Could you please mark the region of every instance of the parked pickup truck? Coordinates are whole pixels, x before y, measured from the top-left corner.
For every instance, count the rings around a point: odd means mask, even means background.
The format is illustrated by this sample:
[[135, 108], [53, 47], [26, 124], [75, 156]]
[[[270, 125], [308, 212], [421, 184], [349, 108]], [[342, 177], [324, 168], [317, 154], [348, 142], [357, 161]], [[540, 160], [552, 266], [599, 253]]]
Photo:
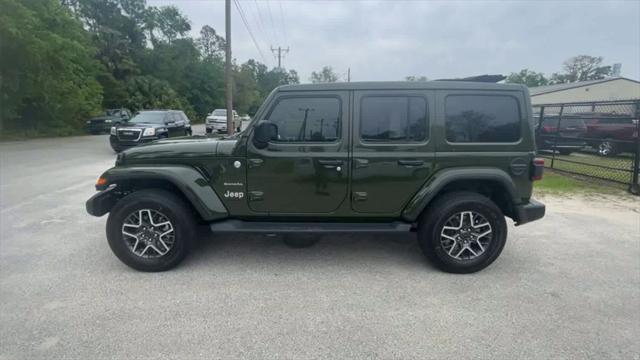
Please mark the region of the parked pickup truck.
[[585, 113], [580, 115], [584, 119], [587, 128], [586, 137], [589, 138], [589, 145], [596, 149], [601, 156], [614, 156], [622, 152], [633, 152], [638, 135], [638, 119], [635, 119], [628, 115], [621, 114], [599, 113]]
[[543, 160], [537, 159], [528, 89], [522, 85], [442, 81], [427, 82], [349, 83], [290, 85], [279, 87], [271, 93], [246, 129], [235, 135], [219, 139], [206, 137], [161, 140], [124, 151], [118, 155], [115, 166], [102, 174], [96, 184], [97, 193], [85, 203], [89, 214], [99, 216], [109, 213], [107, 224], [107, 240], [115, 255], [128, 265], [141, 271], [160, 271], [174, 267], [185, 257], [195, 240], [197, 224], [207, 224], [213, 233], [254, 233], [300, 235], [344, 232], [375, 233], [416, 233], [421, 249], [436, 266], [448, 272], [469, 273], [481, 270], [497, 259], [506, 243], [507, 227], [505, 216], [520, 225], [542, 218], [546, 207], [532, 198], [533, 181], [542, 178]]

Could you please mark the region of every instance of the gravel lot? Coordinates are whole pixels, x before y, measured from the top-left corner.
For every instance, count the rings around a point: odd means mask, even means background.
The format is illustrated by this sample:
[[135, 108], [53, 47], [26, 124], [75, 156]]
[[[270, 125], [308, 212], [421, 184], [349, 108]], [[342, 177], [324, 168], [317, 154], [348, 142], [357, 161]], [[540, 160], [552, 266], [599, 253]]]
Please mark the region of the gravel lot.
[[510, 225], [509, 241], [501, 257], [489, 268], [474, 275], [450, 275], [435, 270], [425, 262], [412, 236], [330, 236], [309, 249], [288, 249], [276, 238], [228, 236], [214, 238], [203, 232], [201, 245], [181, 267], [169, 272], [152, 274], [136, 272], [121, 264], [107, 246], [104, 228], [106, 217], [94, 218], [85, 213], [84, 201], [94, 193], [93, 184], [98, 175], [115, 161], [106, 136], [86, 136], [69, 138], [0, 143], [0, 359], [205, 358], [403, 358], [494, 358], [499, 359], [546, 358], [640, 359], [640, 201], [626, 197], [544, 197], [549, 213], [543, 220], [517, 229]]

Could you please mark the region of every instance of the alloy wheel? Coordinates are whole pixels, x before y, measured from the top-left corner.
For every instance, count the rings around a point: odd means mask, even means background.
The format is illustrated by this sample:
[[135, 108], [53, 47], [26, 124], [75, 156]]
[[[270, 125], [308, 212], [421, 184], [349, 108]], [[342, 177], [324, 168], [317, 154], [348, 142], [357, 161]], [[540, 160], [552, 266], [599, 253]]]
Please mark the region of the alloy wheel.
[[158, 258], [163, 256], [169, 252], [175, 243], [175, 234], [173, 225], [167, 216], [156, 210], [148, 209], [140, 209], [132, 213], [125, 218], [122, 227], [122, 232], [123, 238], [128, 248], [136, 255], [145, 258]]
[[488, 247], [492, 239], [492, 229], [490, 224], [485, 217], [476, 212], [470, 211], [463, 211], [452, 216], [445, 222], [440, 235], [440, 242], [443, 249], [449, 256], [457, 260], [472, 260], [482, 255]]

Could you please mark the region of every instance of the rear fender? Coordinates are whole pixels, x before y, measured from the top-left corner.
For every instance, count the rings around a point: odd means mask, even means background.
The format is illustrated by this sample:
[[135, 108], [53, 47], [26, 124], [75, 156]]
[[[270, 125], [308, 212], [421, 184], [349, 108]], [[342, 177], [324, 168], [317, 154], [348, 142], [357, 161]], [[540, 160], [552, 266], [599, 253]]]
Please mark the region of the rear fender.
[[406, 206], [402, 214], [403, 218], [407, 221], [415, 222], [432, 200], [449, 184], [455, 181], [462, 180], [479, 181], [488, 180], [500, 183], [505, 190], [512, 204], [518, 204], [516, 187], [510, 176], [505, 172], [501, 170], [493, 168], [471, 168], [445, 169], [438, 172], [429, 179]]

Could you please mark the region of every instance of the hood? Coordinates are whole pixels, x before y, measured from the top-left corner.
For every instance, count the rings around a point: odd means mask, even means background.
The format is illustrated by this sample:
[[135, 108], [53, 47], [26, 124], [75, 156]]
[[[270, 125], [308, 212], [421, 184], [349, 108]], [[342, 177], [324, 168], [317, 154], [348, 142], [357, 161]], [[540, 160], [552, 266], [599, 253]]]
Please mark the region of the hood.
[[124, 151], [122, 158], [124, 163], [134, 162], [137, 163], [142, 163], [146, 161], [152, 161], [156, 163], [163, 159], [182, 159], [187, 160], [197, 158], [206, 158], [231, 156], [235, 150], [238, 139], [220, 139], [200, 136], [195, 137], [157, 140], [151, 143], [135, 147]]
[[158, 129], [166, 127], [167, 126], [163, 124], [145, 123], [134, 124], [130, 123], [125, 123], [118, 127], [119, 129], [132, 128], [153, 128]]

